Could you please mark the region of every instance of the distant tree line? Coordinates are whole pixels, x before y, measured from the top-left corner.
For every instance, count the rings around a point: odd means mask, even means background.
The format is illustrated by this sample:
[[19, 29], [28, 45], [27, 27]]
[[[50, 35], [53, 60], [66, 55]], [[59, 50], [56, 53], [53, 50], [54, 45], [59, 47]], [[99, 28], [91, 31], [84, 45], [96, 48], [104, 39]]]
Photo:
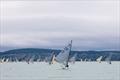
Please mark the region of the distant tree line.
[[[49, 61], [52, 53], [52, 52], [56, 53], [54, 54], [57, 55], [59, 54], [61, 50], [45, 49], [29, 48], [25, 48], [27, 49], [16, 49], [3, 52], [0, 52], [0, 61], [8, 61], [12, 62], [17, 61], [32, 61], [30, 62], [34, 61], [32, 62], [36, 61], [38, 62], [43, 61]], [[84, 60], [89, 61], [96, 61], [98, 57], [99, 58], [101, 55], [102, 57], [102, 61], [104, 61], [109, 58], [111, 61], [120, 61], [120, 51], [72, 51], [70, 55], [71, 58], [74, 54], [78, 55], [76, 57], [76, 61]]]

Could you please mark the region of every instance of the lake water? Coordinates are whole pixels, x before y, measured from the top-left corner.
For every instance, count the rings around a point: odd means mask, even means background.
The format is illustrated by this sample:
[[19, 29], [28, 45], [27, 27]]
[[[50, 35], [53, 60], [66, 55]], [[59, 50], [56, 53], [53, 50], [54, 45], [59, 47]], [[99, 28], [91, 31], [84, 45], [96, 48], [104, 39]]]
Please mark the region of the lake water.
[[70, 64], [70, 66], [69, 70], [63, 70], [61, 66], [63, 65], [57, 63], [52, 65], [47, 64], [49, 63], [41, 62], [37, 62], [28, 64], [24, 62], [18, 62], [16, 63], [0, 63], [0, 80], [120, 80], [120, 62], [112, 62], [112, 64], [109, 64], [105, 62], [100, 63], [96, 62], [77, 62], [74, 64]]

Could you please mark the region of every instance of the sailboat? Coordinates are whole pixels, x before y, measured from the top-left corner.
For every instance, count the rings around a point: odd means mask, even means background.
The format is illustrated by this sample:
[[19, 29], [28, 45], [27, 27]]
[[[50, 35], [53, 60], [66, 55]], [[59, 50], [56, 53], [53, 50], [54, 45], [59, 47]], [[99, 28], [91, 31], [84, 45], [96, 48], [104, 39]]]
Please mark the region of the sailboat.
[[87, 62], [87, 59], [85, 57], [84, 62]]
[[110, 57], [106, 58], [105, 61], [109, 64], [111, 64], [111, 60]]
[[67, 45], [69, 46], [67, 46], [55, 57], [55, 61], [64, 65], [64, 68], [62, 69], [68, 69], [69, 68], [69, 64], [68, 64], [70, 56], [72, 45], [72, 39], [71, 42]]
[[34, 56], [30, 58], [29, 63], [34, 63], [34, 60], [35, 56]]
[[83, 62], [83, 59], [81, 57], [80, 61]]
[[110, 54], [105, 60], [108, 64], [112, 64], [111, 61], [112, 54]]
[[1, 62], [4, 63], [5, 62], [5, 58], [2, 58]]
[[15, 58], [15, 62], [19, 62], [18, 58], [16, 56]]
[[41, 56], [39, 54], [38, 57], [37, 62], [41, 62]]
[[99, 59], [98, 57], [96, 61], [100, 63], [101, 63], [101, 61], [103, 57], [104, 56], [100, 56]]
[[49, 63], [50, 65], [54, 63], [55, 61], [55, 53], [53, 51], [52, 54], [51, 54]]
[[9, 58], [8, 58], [4, 61], [7, 62], [9, 61]]

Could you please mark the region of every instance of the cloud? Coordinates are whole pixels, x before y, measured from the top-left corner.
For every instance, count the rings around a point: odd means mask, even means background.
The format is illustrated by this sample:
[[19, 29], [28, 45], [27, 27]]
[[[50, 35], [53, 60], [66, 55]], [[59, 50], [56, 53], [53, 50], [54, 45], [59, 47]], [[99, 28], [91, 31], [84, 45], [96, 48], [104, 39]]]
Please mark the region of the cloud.
[[119, 50], [119, 37], [119, 21], [118, 17], [119, 15], [119, 11], [118, 13], [119, 7], [117, 1], [28, 1], [1, 1], [1, 20], [0, 18], [1, 24], [1, 44], [2, 50], [16, 48], [30, 47], [45, 48], [60, 48], [64, 47], [72, 38], [74, 41], [74, 47], [72, 48], [79, 50]]

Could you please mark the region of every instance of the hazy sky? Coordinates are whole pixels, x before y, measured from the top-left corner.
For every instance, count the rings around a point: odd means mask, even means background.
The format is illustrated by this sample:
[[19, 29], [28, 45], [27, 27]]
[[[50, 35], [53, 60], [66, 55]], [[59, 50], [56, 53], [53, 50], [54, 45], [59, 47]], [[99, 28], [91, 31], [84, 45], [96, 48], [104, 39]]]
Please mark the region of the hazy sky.
[[120, 30], [119, 19], [120, 15], [119, 11], [120, 7], [119, 0], [90, 0], [92, 1], [86, 0], [78, 0], [74, 1], [70, 0], [66, 0], [58, 1], [60, 0], [54, 1], [56, 0], [47, 1], [49, 0], [43, 1], [44, 0], [28, 1], [20, 1], [13, 0], [9, 1], [5, 0], [7, 1], [1, 1], [0, 6], [1, 10], [0, 19], [1, 24], [0, 27], [0, 38], [1, 42], [0, 43], [1, 47], [1, 51], [17, 48], [56, 48], [60, 49], [67, 45], [70, 40], [73, 40], [73, 50], [118, 50], [120, 49], [119, 32], [120, 34], [119, 28]]

